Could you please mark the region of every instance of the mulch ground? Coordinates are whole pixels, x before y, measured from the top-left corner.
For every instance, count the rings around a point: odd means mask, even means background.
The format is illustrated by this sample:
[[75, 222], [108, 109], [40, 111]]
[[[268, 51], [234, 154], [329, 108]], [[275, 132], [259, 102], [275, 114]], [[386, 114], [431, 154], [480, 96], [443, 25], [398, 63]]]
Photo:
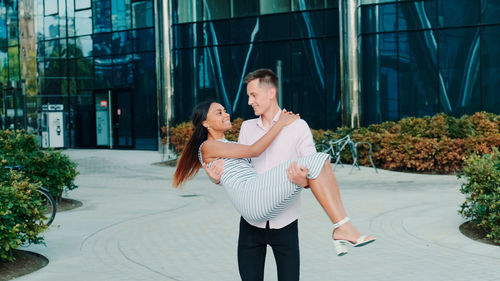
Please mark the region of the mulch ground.
[[[16, 250], [14, 253], [15, 260], [10, 262], [0, 262], [0, 281], [5, 281], [31, 273], [40, 269], [44, 267], [49, 263], [48, 259], [43, 256], [36, 253], [20, 250]], [[82, 202], [72, 199], [62, 198], [60, 202], [57, 204], [57, 208], [56, 219], [57, 221], [57, 213], [74, 209], [82, 206]]]
[[476, 225], [471, 222], [467, 222], [463, 224], [462, 224], [459, 228], [462, 234], [476, 241], [484, 243], [493, 245], [500, 246], [500, 243], [496, 243], [494, 242], [490, 239], [486, 238], [486, 233], [480, 229], [476, 227]]
[[38, 254], [32, 252], [17, 250], [14, 253], [15, 260], [11, 262], [0, 262], [0, 281], [6, 281], [20, 276], [25, 275], [40, 269], [44, 267], [49, 263], [48, 259]]

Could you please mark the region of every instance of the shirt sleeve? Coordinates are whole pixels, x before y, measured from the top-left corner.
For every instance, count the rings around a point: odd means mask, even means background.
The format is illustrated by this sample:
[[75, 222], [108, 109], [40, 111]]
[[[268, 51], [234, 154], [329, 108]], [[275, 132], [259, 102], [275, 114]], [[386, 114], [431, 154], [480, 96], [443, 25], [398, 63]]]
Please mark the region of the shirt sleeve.
[[299, 120], [299, 129], [296, 131], [298, 132], [297, 153], [299, 157], [302, 157], [310, 155], [317, 152], [314, 143], [311, 131], [306, 121], [302, 120]]

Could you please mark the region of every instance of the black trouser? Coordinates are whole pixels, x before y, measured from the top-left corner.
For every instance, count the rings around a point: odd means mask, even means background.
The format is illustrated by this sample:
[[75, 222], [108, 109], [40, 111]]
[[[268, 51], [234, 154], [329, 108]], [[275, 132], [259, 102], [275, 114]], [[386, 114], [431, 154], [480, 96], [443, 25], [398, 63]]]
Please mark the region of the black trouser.
[[278, 277], [278, 281], [292, 281], [299, 280], [299, 268], [300, 262], [298, 236], [298, 224], [297, 220], [280, 229], [270, 229], [268, 221], [265, 229], [252, 226], [241, 217], [238, 247], [238, 262], [240, 275], [243, 281], [263, 281], [264, 269], [267, 245], [271, 246], [276, 260]]

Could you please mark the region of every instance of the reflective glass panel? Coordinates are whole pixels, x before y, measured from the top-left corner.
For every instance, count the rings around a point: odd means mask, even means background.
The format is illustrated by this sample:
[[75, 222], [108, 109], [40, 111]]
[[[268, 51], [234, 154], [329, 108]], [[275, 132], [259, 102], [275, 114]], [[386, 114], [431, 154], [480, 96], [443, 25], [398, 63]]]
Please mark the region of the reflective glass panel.
[[93, 46], [92, 41], [92, 37], [90, 36], [81, 36], [83, 37], [78, 37], [75, 39], [75, 43], [74, 56], [77, 57], [84, 57], [91, 56], [92, 54]]
[[232, 17], [249, 16], [253, 15], [257, 15], [259, 11], [258, 0], [232, 0]]
[[[89, 8], [91, 7], [91, 1], [89, 0], [75, 0], [75, 9], [77, 10]], [[65, 0], [59, 0], [59, 1], [64, 2]], [[70, 1], [72, 0], [67, 0], [65, 1]]]
[[435, 28], [437, 25], [437, 21], [436, 0], [428, 0], [426, 1], [416, 1], [402, 2], [398, 4], [398, 30], [426, 29]]
[[482, 6], [481, 9], [482, 13], [481, 17], [482, 19], [482, 23], [488, 24], [499, 23], [500, 23], [500, 0], [484, 0], [480, 2]]
[[69, 37], [74, 36], [75, 36], [75, 18], [74, 3], [75, 2], [67, 0], [69, 1], [66, 1], [67, 9], [67, 29], [68, 35]]
[[482, 109], [492, 113], [500, 114], [500, 100], [499, 96], [500, 82], [499, 76], [500, 70], [500, 52], [497, 50], [500, 45], [500, 26], [491, 26], [487, 27], [483, 27], [481, 31], [481, 88], [483, 97], [482, 98]]
[[75, 33], [77, 36], [91, 34], [92, 32], [92, 10], [90, 9], [86, 9], [88, 10], [83, 10], [75, 12]]
[[324, 35], [323, 34], [324, 24], [324, 20], [323, 11], [307, 11], [303, 12], [295, 13], [290, 16], [291, 21], [291, 25], [290, 29], [292, 30], [291, 35], [294, 38], [312, 38]]
[[8, 54], [9, 80], [13, 80], [17, 81], [19, 80], [20, 70], [19, 53], [19, 49], [18, 45], [13, 47], [9, 47], [8, 50]]
[[480, 5], [481, 1], [473, 0], [438, 0], [438, 12], [439, 26], [447, 27], [452, 26], [473, 25], [479, 23]]
[[8, 80], [8, 51], [6, 47], [0, 47], [0, 83], [5, 84]]
[[0, 6], [0, 47], [9, 45], [8, 44], [7, 39], [8, 39], [8, 35], [6, 21], [6, 11], [5, 7]]
[[10, 3], [10, 4], [7, 8], [7, 19], [8, 41], [8, 45], [11, 46], [19, 44], [19, 32], [18, 11], [18, 6], [17, 8], [18, 3], [15, 1]]
[[111, 0], [111, 7], [112, 27], [113, 31], [119, 30], [130, 29], [131, 25], [130, 12], [130, 0]]
[[397, 22], [396, 15], [396, 4], [388, 4], [384, 5], [365, 6], [361, 8], [362, 18], [362, 32], [365, 33], [378, 32], [395, 31]]
[[287, 12], [291, 10], [290, 4], [290, 0], [260, 0], [260, 14], [265, 14], [278, 13]]
[[338, 0], [325, 0], [326, 4], [326, 8], [338, 8]]
[[45, 39], [51, 39], [58, 38], [59, 36], [59, 16], [55, 15], [56, 16], [48, 16], [44, 17], [44, 35]]
[[88, 89], [93, 87], [93, 62], [91, 58], [82, 58], [78, 59], [69, 61], [71, 66], [73, 70], [74, 76], [77, 84], [77, 88], [82, 89]]
[[143, 2], [138, 2], [132, 3], [132, 26], [133, 28], [137, 28], [152, 27], [154, 23], [153, 22], [154, 18], [153, 13], [153, 5], [151, 1], [145, 1]]
[[94, 15], [93, 19], [94, 29], [94, 33], [104, 32], [108, 32], [111, 31], [111, 4], [109, 0], [104, 0], [102, 1], [94, 1], [93, 4], [93, 11]]
[[131, 31], [125, 31], [123, 32], [114, 32], [112, 38], [112, 50], [113, 54], [118, 54], [131, 53], [133, 50], [133, 42], [132, 38]]
[[261, 28], [259, 33], [257, 36], [258, 40], [268, 41], [269, 40], [273, 40], [288, 39], [290, 35], [290, 14], [280, 14], [276, 15], [267, 15], [260, 18], [260, 26]]
[[205, 20], [209, 20], [220, 19], [229, 18], [229, 9], [230, 5], [229, 4], [229, 0], [203, 0], [204, 4], [203, 19]]
[[149, 29], [142, 29], [133, 31], [135, 34], [135, 51], [137, 52], [152, 51], [156, 48], [155, 47], [154, 30], [151, 28]]
[[325, 4], [325, 1], [323, 0], [292, 0], [292, 10], [295, 11], [304, 10], [315, 9], [319, 9], [324, 8]]
[[236, 19], [232, 20], [230, 25], [231, 31], [231, 39], [233, 43], [249, 43], [255, 41], [255, 36], [252, 41], [252, 34], [258, 34], [262, 27], [259, 23], [260, 19], [259, 17], [254, 17], [250, 18], [246, 18]]
[[439, 71], [443, 81], [440, 87], [440, 91], [441, 104], [445, 112], [450, 112], [455, 115], [459, 115], [473, 113], [480, 109], [479, 80], [480, 58], [480, 51], [479, 28], [463, 28], [459, 29], [439, 30]]
[[126, 55], [124, 56], [118, 56], [113, 58], [113, 80], [114, 86], [119, 87], [127, 87], [133, 84], [134, 80], [133, 71], [133, 55]]
[[45, 57], [48, 58], [56, 58], [60, 56], [59, 49], [59, 40], [49, 40], [51, 41], [46, 41], [43, 43], [45, 52]]
[[102, 34], [95, 34], [93, 37], [93, 55], [96, 56], [100, 56], [111, 55], [112, 44], [111, 41], [111, 33], [106, 33]]
[[112, 61], [111, 57], [100, 57], [94, 59], [94, 65], [95, 87], [98, 88], [108, 88], [112, 86], [112, 80], [113, 76], [112, 69]]
[[57, 14], [58, 12], [58, 0], [44, 0], [44, 15], [50, 15]]
[[438, 112], [438, 96], [439, 92], [437, 88], [438, 83], [437, 66], [437, 47], [433, 31], [425, 31], [423, 32], [416, 32], [400, 33], [398, 41], [399, 52], [398, 65], [399, 75], [398, 80], [400, 104], [400, 114], [403, 116], [412, 116], [421, 117], [427, 115], [432, 115]]
[[174, 0], [174, 23], [182, 23], [200, 21], [202, 18], [202, 0], [184, 1], [186, 0]]

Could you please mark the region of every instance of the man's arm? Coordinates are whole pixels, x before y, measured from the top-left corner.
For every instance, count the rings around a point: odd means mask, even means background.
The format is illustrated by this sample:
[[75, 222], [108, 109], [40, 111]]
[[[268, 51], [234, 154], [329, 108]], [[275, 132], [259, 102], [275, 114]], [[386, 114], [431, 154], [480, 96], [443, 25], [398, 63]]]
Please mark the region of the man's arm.
[[306, 121], [305, 121], [301, 119], [300, 122], [297, 122], [299, 126], [298, 125], [297, 135], [298, 139], [296, 148], [297, 150], [297, 156], [302, 157], [310, 155], [317, 152], [314, 143], [314, 142], [311, 131]]

